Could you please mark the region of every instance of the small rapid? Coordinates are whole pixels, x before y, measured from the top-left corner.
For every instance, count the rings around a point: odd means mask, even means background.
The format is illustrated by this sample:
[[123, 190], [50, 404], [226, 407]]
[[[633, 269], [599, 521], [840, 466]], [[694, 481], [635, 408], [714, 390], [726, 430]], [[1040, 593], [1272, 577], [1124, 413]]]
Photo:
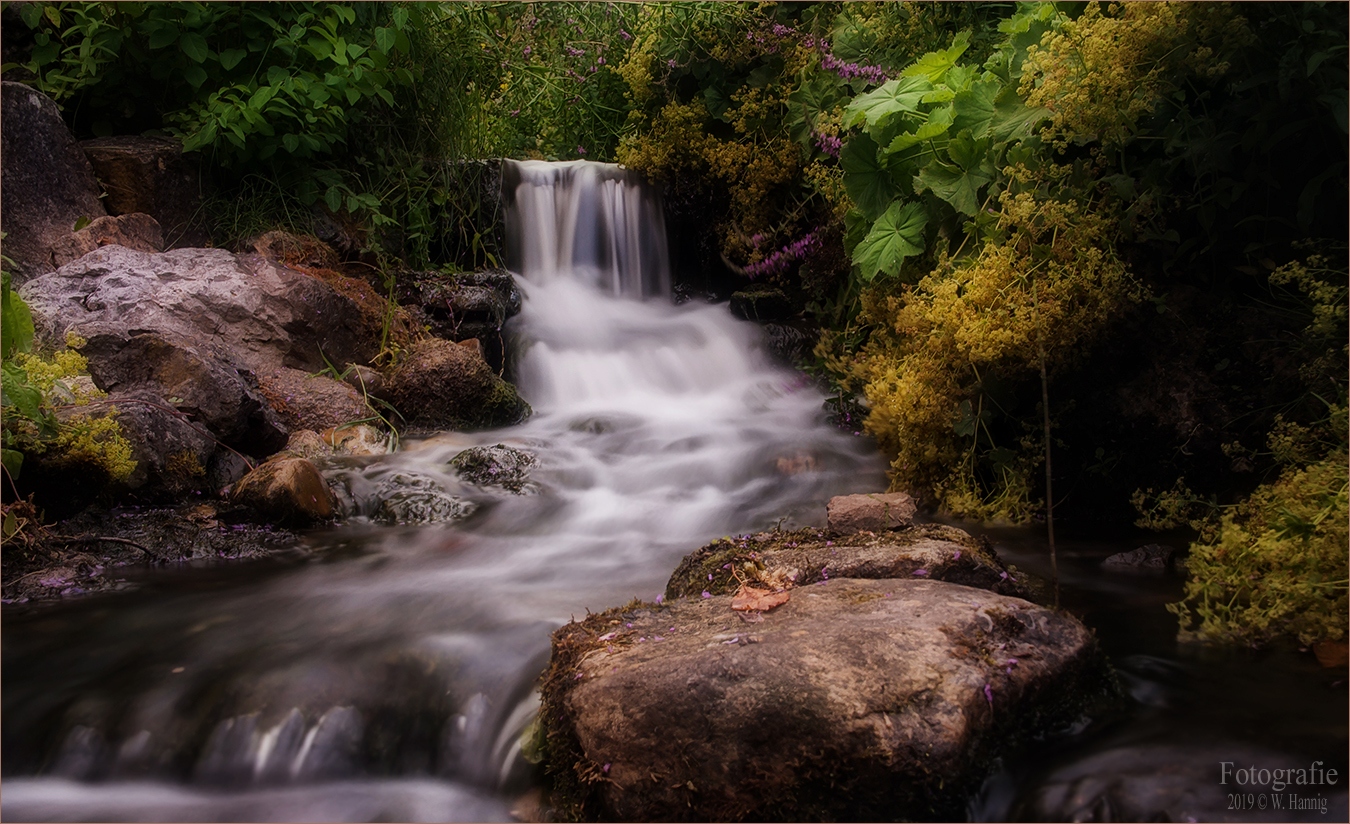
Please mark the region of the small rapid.
[[[532, 684], [547, 662], [549, 632], [575, 615], [659, 594], [680, 557], [714, 537], [766, 527], [821, 524], [829, 496], [884, 488], [884, 464], [870, 444], [826, 425], [820, 393], [802, 376], [773, 362], [756, 326], [734, 319], [723, 306], [674, 303], [660, 200], [653, 190], [622, 168], [603, 163], [506, 162], [503, 172], [510, 263], [525, 297], [521, 314], [508, 325], [518, 386], [535, 413], [519, 427], [480, 433], [442, 433], [377, 459], [346, 459], [325, 472], [359, 498], [399, 475], [429, 477], [475, 503], [474, 515], [451, 525], [380, 526], [361, 516], [309, 538], [302, 552], [269, 564], [149, 575], [139, 591], [5, 616], [4, 634], [4, 816], [32, 820], [305, 820], [486, 820], [508, 816], [509, 800], [533, 783], [519, 744], [538, 704]], [[500, 443], [536, 456], [529, 495], [476, 487], [461, 482], [448, 462], [466, 448]]]

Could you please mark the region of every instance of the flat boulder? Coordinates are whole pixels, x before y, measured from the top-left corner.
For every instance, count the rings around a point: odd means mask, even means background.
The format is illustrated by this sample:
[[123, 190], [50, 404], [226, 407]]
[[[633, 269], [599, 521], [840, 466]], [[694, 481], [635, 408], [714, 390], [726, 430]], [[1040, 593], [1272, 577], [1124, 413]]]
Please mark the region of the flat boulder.
[[915, 502], [907, 493], [881, 493], [859, 494], [833, 497], [827, 504], [827, 519], [829, 530], [838, 533], [847, 533], [863, 530], [878, 531], [909, 526], [912, 522], [917, 509]]
[[810, 528], [787, 532], [768, 532], [718, 539], [686, 556], [669, 579], [664, 597], [670, 599], [698, 596], [705, 591], [714, 595], [735, 593], [742, 583], [771, 590], [780, 590], [844, 578], [875, 579], [924, 579], [980, 587], [1005, 595], [1027, 598], [1034, 592], [1032, 582], [1015, 569], [1005, 566], [986, 541], [973, 537], [959, 529], [939, 524], [923, 524], [899, 531], [883, 533], [860, 532], [841, 536]]
[[488, 365], [477, 348], [435, 338], [415, 342], [400, 362], [388, 373], [381, 389], [381, 396], [393, 405], [412, 426], [427, 429], [475, 430], [519, 423], [531, 410], [511, 384], [501, 379]]
[[55, 269], [51, 255], [53, 245], [70, 234], [81, 219], [93, 220], [106, 214], [90, 163], [65, 124], [56, 103], [40, 92], [18, 82], [4, 81], [0, 83], [0, 173], [0, 229], [5, 233], [4, 254], [12, 260], [16, 284]]
[[964, 817], [966, 800], [986, 776], [996, 755], [1012, 753], [1020, 740], [1067, 727], [1092, 700], [1112, 694], [1110, 673], [1090, 631], [1073, 617], [981, 589], [913, 578], [868, 580], [839, 578], [787, 591], [786, 601], [765, 611], [737, 611], [735, 595], [708, 595], [659, 604], [632, 604], [565, 625], [554, 633], [552, 663], [544, 679], [540, 720], [530, 747], [539, 749], [551, 782], [552, 806], [561, 820], [951, 820]]
[[278, 368], [258, 374], [259, 389], [285, 426], [293, 430], [306, 429], [318, 432], [366, 419], [372, 414], [361, 394], [348, 384], [327, 376], [284, 367]]

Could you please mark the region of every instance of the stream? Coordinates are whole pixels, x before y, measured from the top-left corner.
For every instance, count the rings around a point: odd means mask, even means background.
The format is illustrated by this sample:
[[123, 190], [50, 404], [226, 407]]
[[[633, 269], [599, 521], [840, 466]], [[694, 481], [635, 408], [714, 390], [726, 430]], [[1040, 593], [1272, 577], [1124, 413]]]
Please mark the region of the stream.
[[[386, 527], [362, 517], [308, 535], [302, 549], [267, 561], [210, 569], [148, 571], [137, 590], [39, 607], [5, 606], [3, 616], [3, 816], [6, 820], [503, 821], [539, 781], [518, 744], [538, 705], [533, 683], [548, 661], [550, 632], [576, 615], [659, 594], [681, 557], [715, 537], [767, 528], [821, 525], [830, 496], [885, 489], [885, 464], [871, 442], [828, 426], [819, 389], [771, 357], [758, 326], [733, 318], [724, 306], [674, 303], [660, 198], [623, 169], [602, 163], [506, 162], [503, 174], [510, 265], [526, 300], [506, 329], [516, 382], [535, 414], [520, 426], [480, 433], [444, 433], [375, 459], [342, 459], [327, 471], [362, 507], [399, 474], [428, 477], [477, 505], [469, 519], [448, 524]], [[1180, 595], [1181, 577], [1105, 574], [1100, 559], [1149, 540], [1126, 535], [1110, 543], [1065, 540], [1061, 560], [1064, 603], [1096, 630], [1131, 698], [1118, 716], [1089, 722], [1074, 737], [1039, 744], [1032, 757], [1002, 766], [969, 805], [973, 819], [1037, 818], [1073, 805], [1057, 788], [1126, 781], [1116, 794], [1212, 791], [1213, 760], [1318, 759], [1346, 774], [1347, 711], [1344, 672], [1321, 671], [1309, 656], [1286, 652], [1209, 652], [1176, 644], [1174, 619], [1163, 606]], [[527, 495], [461, 483], [448, 461], [467, 447], [500, 443], [527, 450], [539, 459]], [[990, 533], [1003, 558], [1033, 573], [1046, 574], [1043, 541], [1034, 529]], [[1345, 793], [1339, 791], [1326, 814], [1345, 820]]]

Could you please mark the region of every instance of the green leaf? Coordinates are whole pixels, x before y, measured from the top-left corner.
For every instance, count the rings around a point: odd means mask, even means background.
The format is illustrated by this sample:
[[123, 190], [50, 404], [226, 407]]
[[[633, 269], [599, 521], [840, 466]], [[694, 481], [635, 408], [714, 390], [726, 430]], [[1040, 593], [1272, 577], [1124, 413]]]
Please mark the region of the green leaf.
[[166, 24], [161, 26], [151, 33], [148, 41], [150, 49], [159, 49], [164, 48], [174, 43], [178, 38], [178, 32], [176, 28], [170, 24]]
[[207, 79], [207, 72], [199, 65], [191, 65], [184, 70], [183, 74], [184, 78], [195, 88], [199, 88], [204, 84]]
[[247, 56], [248, 52], [243, 49], [230, 49], [220, 53], [220, 61], [223, 69], [228, 70], [232, 69], [236, 66]]
[[[0, 463], [12, 479], [18, 479], [23, 462], [23, 453], [10, 449], [0, 449]], [[5, 537], [9, 537], [17, 527], [12, 527], [11, 522], [12, 515], [7, 515], [5, 521]]]
[[396, 39], [396, 33], [392, 30], [386, 27], [379, 27], [374, 31], [376, 46], [378, 51], [384, 54], [388, 54], [393, 49]]
[[887, 120], [901, 113], [919, 113], [919, 106], [925, 94], [933, 90], [932, 84], [924, 77], [906, 77], [889, 81], [874, 91], [854, 99], [844, 111], [844, 124], [847, 129], [864, 122], [871, 128], [883, 125]]
[[930, 111], [927, 121], [914, 132], [908, 132], [898, 135], [889, 145], [886, 150], [888, 154], [895, 154], [920, 143], [945, 135], [952, 124], [954, 115], [953, 107], [947, 106]]
[[7, 361], [17, 353], [30, 351], [34, 335], [34, 326], [30, 310], [25, 301], [10, 288], [10, 276], [8, 272], [2, 274], [3, 284], [0, 288], [0, 358]]
[[321, 37], [316, 35], [309, 38], [306, 42], [305, 47], [316, 59], [321, 61], [329, 58], [334, 53], [333, 44]]
[[0, 406], [10, 407], [19, 415], [32, 421], [40, 423], [44, 418], [42, 407], [42, 396], [39, 390], [29, 383], [26, 372], [15, 365], [6, 363], [0, 370]]
[[855, 250], [854, 261], [859, 265], [862, 279], [871, 282], [878, 274], [897, 275], [904, 258], [922, 254], [924, 250], [923, 233], [929, 218], [922, 204], [916, 201], [906, 203], [897, 201], [890, 206]]
[[409, 15], [408, 11], [404, 8], [400, 7], [393, 8], [392, 17], [395, 27], [402, 30], [406, 25], [408, 21]]
[[339, 211], [342, 205], [343, 198], [341, 192], [337, 186], [330, 186], [326, 192], [324, 198], [329, 210], [335, 213]]
[[[179, 39], [179, 47], [190, 59], [199, 64], [204, 62], [212, 53], [205, 39], [201, 34], [194, 32], [186, 32]], [[194, 83], [195, 87], [201, 83]]]
[[59, 11], [52, 5], [46, 5], [42, 8], [44, 13], [52, 25], [59, 28], [61, 25], [61, 19]]
[[991, 182], [991, 178], [978, 172], [971, 172], [940, 162], [934, 162], [924, 167], [916, 177], [916, 189], [928, 189], [959, 212], [972, 217], [977, 213], [980, 205], [978, 195], [979, 189]]
[[287, 134], [282, 137], [283, 145], [286, 151], [293, 154], [299, 148], [300, 142], [299, 138], [293, 134]]
[[988, 133], [989, 123], [994, 119], [995, 102], [1002, 85], [996, 78], [987, 78], [979, 81], [972, 82], [968, 88], [958, 93], [953, 102], [955, 116], [953, 125], [957, 130], [970, 129], [975, 136], [982, 137]]
[[843, 148], [840, 155], [844, 186], [850, 197], [868, 219], [874, 219], [883, 213], [891, 202], [900, 191], [889, 172], [879, 162], [877, 145], [868, 134], [860, 134], [851, 139]]
[[948, 145], [948, 153], [953, 162], [960, 167], [967, 170], [982, 168], [992, 174], [993, 168], [989, 161], [988, 155], [991, 142], [989, 138], [976, 139], [969, 130], [960, 130]]
[[968, 48], [971, 33], [968, 29], [957, 34], [950, 48], [927, 53], [901, 72], [902, 77], [923, 77], [934, 83], [938, 83]]

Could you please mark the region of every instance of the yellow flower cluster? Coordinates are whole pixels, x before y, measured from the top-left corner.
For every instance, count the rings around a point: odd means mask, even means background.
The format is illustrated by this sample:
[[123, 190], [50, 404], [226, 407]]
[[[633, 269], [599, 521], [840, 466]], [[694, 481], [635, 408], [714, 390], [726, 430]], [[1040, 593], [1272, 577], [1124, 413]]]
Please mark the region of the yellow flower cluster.
[[106, 472], [110, 480], [116, 482], [124, 480], [130, 476], [136, 467], [131, 444], [124, 436], [113, 414], [116, 410], [111, 410], [107, 416], [97, 417], [78, 416], [64, 422], [48, 449], [49, 460], [59, 463], [67, 463], [97, 467]]
[[[1111, 250], [1112, 218], [1099, 209], [1029, 191], [1003, 195], [999, 228], [1005, 232], [1003, 241], [989, 244], [968, 260], [940, 259], [934, 270], [913, 287], [876, 288], [864, 293], [863, 321], [878, 325], [859, 358], [871, 411], [866, 427], [893, 458], [892, 475], [897, 486], [932, 491], [949, 511], [963, 515], [1022, 520], [1031, 514], [1030, 488], [1040, 440], [1034, 433], [1006, 446], [1010, 457], [999, 465], [993, 483], [974, 478], [976, 445], [988, 448], [994, 438], [982, 422], [986, 404], [992, 403], [981, 388], [985, 375], [1021, 381], [1036, 375], [1043, 360], [1049, 369], [1066, 364], [1082, 352], [1126, 303], [1139, 297], [1135, 282]], [[967, 434], [956, 433], [961, 410], [969, 410]]]
[[1030, 47], [1019, 89], [1030, 106], [1047, 106], [1055, 114], [1049, 130], [1057, 144], [1098, 142], [1110, 146], [1120, 146], [1132, 139], [1138, 119], [1152, 112], [1163, 97], [1184, 94], [1183, 81], [1189, 78], [1213, 79], [1229, 71], [1226, 55], [1253, 39], [1245, 19], [1226, 4], [1202, 3], [1131, 2], [1119, 4], [1088, 3], [1080, 17], [1046, 33], [1040, 45]]

